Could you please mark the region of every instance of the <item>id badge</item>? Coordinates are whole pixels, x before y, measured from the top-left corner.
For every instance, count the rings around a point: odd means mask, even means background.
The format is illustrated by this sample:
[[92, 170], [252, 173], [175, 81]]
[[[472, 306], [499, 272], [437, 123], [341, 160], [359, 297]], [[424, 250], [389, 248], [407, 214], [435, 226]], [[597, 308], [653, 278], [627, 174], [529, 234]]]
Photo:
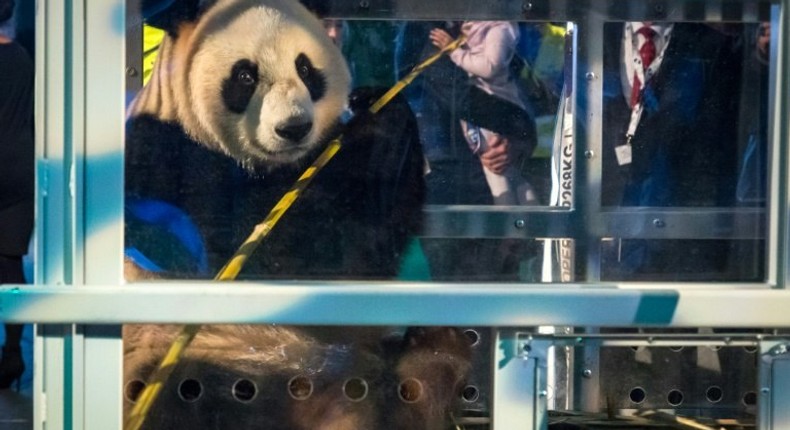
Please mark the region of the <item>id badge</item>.
[[632, 148], [630, 144], [626, 144], [615, 147], [616, 156], [618, 163], [618, 165], [622, 166], [630, 164], [632, 161]]

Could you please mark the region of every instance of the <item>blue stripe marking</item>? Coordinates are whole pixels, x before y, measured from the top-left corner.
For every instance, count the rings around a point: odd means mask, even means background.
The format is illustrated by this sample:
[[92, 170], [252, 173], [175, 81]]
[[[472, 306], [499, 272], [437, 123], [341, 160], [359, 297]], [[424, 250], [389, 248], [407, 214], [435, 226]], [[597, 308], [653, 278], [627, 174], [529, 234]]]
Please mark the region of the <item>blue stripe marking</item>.
[[650, 291], [643, 293], [643, 297], [640, 300], [635, 316], [634, 323], [640, 325], [661, 325], [671, 323], [675, 314], [679, 300], [679, 291]]

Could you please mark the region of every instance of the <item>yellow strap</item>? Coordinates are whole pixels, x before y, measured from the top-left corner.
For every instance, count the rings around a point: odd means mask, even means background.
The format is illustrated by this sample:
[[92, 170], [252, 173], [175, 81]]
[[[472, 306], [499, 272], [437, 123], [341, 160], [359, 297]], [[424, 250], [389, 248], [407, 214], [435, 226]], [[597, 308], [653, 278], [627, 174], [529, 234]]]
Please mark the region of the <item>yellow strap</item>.
[[183, 352], [192, 341], [200, 329], [201, 325], [186, 325], [182, 329], [159, 366], [150, 378], [150, 382], [141, 393], [124, 426], [127, 430], [132, 429], [136, 430], [140, 429], [152, 405], [174, 369], [180, 358]]
[[391, 101], [392, 98], [408, 85], [421, 73], [428, 67], [438, 60], [444, 54], [458, 48], [467, 38], [463, 35], [461, 36], [427, 59], [415, 67], [409, 74], [399, 81], [376, 102], [369, 108], [370, 112], [375, 114], [384, 106]]
[[314, 162], [300, 177], [292, 188], [283, 196], [261, 223], [255, 226], [251, 234], [216, 276], [214, 280], [232, 280], [236, 278], [247, 260], [262, 241], [271, 231], [275, 225], [306, 188], [315, 176], [334, 156], [339, 150], [341, 146], [340, 140], [342, 135], [333, 140]]
[[[293, 187], [282, 197], [262, 222], [255, 226], [251, 234], [215, 277], [214, 280], [226, 281], [235, 279], [250, 256], [266, 236], [271, 232], [275, 225], [309, 184], [315, 176], [335, 155], [340, 149], [342, 136], [337, 136], [327, 147], [297, 181]], [[165, 357], [153, 375], [149, 378], [150, 382], [141, 393], [124, 426], [125, 430], [139, 430], [158, 395], [187, 347], [194, 339], [202, 325], [193, 324], [184, 326], [176, 339], [170, 347]], [[368, 110], [373, 114], [377, 113], [424, 70], [440, 58], [445, 53], [456, 49], [466, 38], [462, 36], [418, 65], [405, 77], [398, 82], [372, 105]]]

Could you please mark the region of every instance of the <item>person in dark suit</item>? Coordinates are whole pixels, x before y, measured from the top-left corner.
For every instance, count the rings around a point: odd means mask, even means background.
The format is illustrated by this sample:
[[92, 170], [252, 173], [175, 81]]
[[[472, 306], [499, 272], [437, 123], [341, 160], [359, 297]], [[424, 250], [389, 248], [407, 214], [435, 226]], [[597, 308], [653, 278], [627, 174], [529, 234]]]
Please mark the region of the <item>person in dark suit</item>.
[[[32, 60], [25, 50], [4, 31], [0, 33], [0, 109], [0, 284], [24, 284], [22, 257], [26, 254], [33, 227], [34, 213], [34, 151], [33, 128], [34, 69]], [[14, 381], [18, 383], [24, 371], [21, 349], [22, 326], [17, 324], [5, 324], [5, 342], [0, 363], [0, 389], [9, 388]], [[15, 5], [13, 0], [0, 0], [0, 29], [13, 29], [11, 21]]]
[[[624, 33], [633, 30], [633, 24], [608, 24], [605, 28], [604, 59], [603, 187], [602, 204], [608, 206], [732, 206], [734, 202], [737, 164], [737, 150], [735, 136], [739, 101], [731, 91], [740, 84], [741, 61], [730, 36], [704, 24], [686, 23], [651, 25], [664, 34], [655, 34], [655, 39], [667, 39], [663, 46], [657, 42], [654, 62], [659, 62], [647, 77], [637, 97], [641, 108], [641, 117], [632, 121], [632, 112], [640, 108], [632, 104], [633, 90], [626, 84], [634, 81], [623, 63], [628, 59], [640, 61], [637, 55], [628, 55], [623, 42], [631, 42]], [[617, 159], [618, 148], [626, 145], [630, 146], [631, 161]], [[633, 43], [638, 44], [643, 37], [639, 35]], [[636, 123], [630, 133], [631, 121]]]
[[[740, 87], [743, 61], [732, 34], [701, 23], [674, 23], [628, 22], [605, 25], [602, 155], [602, 206], [692, 207], [730, 207], [735, 205], [738, 155], [737, 128], [740, 102], [736, 89]], [[624, 240], [616, 243], [618, 256], [604, 262], [604, 276], [614, 279], [647, 280], [715, 280], [726, 271], [728, 247], [717, 241], [689, 240]]]

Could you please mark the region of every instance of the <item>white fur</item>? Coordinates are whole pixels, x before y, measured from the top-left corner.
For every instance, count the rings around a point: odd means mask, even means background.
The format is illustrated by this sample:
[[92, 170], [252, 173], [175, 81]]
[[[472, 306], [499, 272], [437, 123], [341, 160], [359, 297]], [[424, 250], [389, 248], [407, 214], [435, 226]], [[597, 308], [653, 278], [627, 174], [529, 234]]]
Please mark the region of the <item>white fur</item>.
[[[347, 102], [350, 80], [348, 68], [339, 50], [326, 35], [321, 23], [295, 0], [220, 0], [192, 26], [185, 26], [177, 39], [164, 40], [152, 79], [141, 92], [130, 109], [130, 116], [147, 113], [166, 121], [178, 121], [194, 139], [216, 150], [222, 151], [246, 166], [293, 164], [329, 137], [328, 133], [337, 122]], [[234, 63], [246, 58], [257, 64], [259, 71], [259, 83], [245, 113], [239, 115], [227, 110], [221, 99], [222, 81], [227, 78]], [[315, 102], [311, 101], [309, 92], [298, 76], [293, 62], [303, 52], [326, 78], [326, 94]], [[298, 145], [277, 135], [274, 128], [295, 119], [313, 122], [312, 130]]]

